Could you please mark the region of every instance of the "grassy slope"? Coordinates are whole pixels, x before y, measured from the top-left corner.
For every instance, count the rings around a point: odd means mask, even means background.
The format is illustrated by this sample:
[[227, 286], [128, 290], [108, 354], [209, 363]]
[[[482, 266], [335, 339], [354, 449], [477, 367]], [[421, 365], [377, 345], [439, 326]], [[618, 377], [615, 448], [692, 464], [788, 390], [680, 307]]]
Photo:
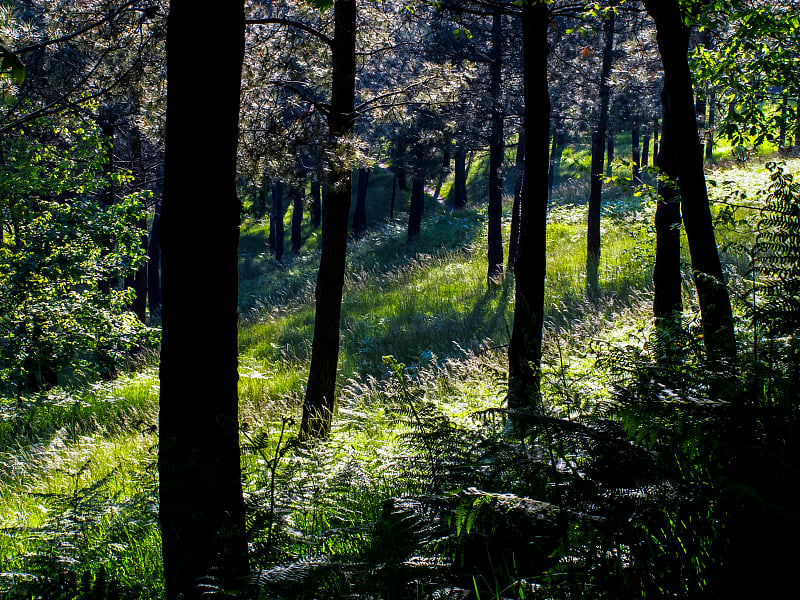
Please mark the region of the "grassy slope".
[[[505, 363], [502, 349], [511, 326], [511, 278], [498, 289], [487, 291], [485, 281], [485, 208], [454, 212], [429, 199], [423, 233], [413, 248], [405, 247], [405, 193], [398, 193], [395, 221], [376, 223], [365, 239], [351, 244], [345, 290], [340, 367], [341, 398], [332, 442], [311, 457], [297, 454], [282, 462], [278, 478], [284, 507], [303, 509], [295, 514], [297, 528], [308, 530], [334, 513], [344, 520], [343, 506], [352, 508], [350, 519], [370, 519], [380, 498], [393, 494], [402, 425], [387, 407], [398, 399], [397, 384], [381, 357], [391, 354], [404, 364], [423, 395], [440, 403], [453, 418], [464, 419], [473, 410], [502, 405]], [[130, 589], [150, 598], [159, 574], [159, 545], [153, 502], [157, 376], [154, 367], [109, 384], [4, 402], [0, 437], [0, 572], [30, 570], [31, 560], [20, 557], [36, 547], [44, 559], [55, 556], [87, 566], [102, 563]], [[594, 306], [583, 301], [585, 208], [574, 202], [584, 196], [585, 180], [568, 177], [555, 193], [548, 234], [548, 322], [545, 378], [557, 411], [581, 412], [603, 397], [605, 383], [593, 364], [596, 349], [604, 345], [634, 343], [647, 334], [652, 245], [652, 202], [616, 189], [606, 199], [602, 272], [606, 296]], [[310, 347], [316, 234], [310, 236], [300, 257], [288, 257], [280, 268], [263, 251], [267, 241], [261, 223], [246, 222], [242, 227], [240, 301], [243, 318], [240, 332], [242, 421], [248, 425], [243, 441], [251, 447], [244, 457], [250, 502], [263, 502], [268, 483], [265, 471], [287, 418], [298, 418]], [[748, 168], [714, 173], [716, 197], [740, 204], [759, 200], [758, 191], [766, 188], [764, 167], [758, 163]], [[752, 218], [739, 208], [731, 228], [720, 230], [720, 239], [731, 251], [724, 254], [733, 274], [743, 272], [737, 244], [752, 239]], [[385, 172], [374, 171], [369, 202], [376, 214], [387, 214], [391, 180]], [[479, 202], [479, 173], [485, 157], [475, 155], [470, 175], [472, 199]], [[43, 527], [51, 542], [34, 544], [26, 527]], [[347, 485], [335, 477], [352, 476], [354, 463], [361, 478]], [[56, 542], [51, 533], [72, 530], [72, 538]], [[354, 488], [363, 489], [363, 497], [353, 498]], [[791, 161], [791, 170], [800, 170], [800, 161]], [[451, 182], [444, 180], [441, 191], [446, 194]]]

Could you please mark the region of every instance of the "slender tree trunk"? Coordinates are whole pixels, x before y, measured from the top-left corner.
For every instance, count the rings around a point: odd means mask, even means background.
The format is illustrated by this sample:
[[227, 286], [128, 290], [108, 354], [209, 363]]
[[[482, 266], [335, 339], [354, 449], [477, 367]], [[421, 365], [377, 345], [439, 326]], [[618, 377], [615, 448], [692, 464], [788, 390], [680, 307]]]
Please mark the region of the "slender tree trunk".
[[466, 158], [467, 154], [465, 148], [459, 144], [456, 149], [454, 156], [454, 209], [458, 210], [466, 208], [467, 204], [466, 177], [467, 173], [466, 166]]
[[522, 6], [524, 106], [525, 140], [525, 170], [521, 206], [521, 220], [519, 244], [515, 265], [515, 296], [514, 319], [508, 351], [509, 367], [508, 405], [511, 409], [535, 411], [539, 408], [546, 263], [546, 228], [549, 148], [550, 128], [550, 104], [547, 74], [547, 58], [549, 50], [547, 36], [549, 20], [547, 5], [541, 2], [526, 2]]
[[788, 112], [788, 95], [784, 93], [781, 99], [781, 120], [779, 126], [779, 142], [778, 146], [779, 152], [783, 153], [786, 148], [786, 140], [787, 130], [786, 123]]
[[659, 121], [657, 116], [653, 121], [653, 166], [657, 166], [657, 164], [659, 153]]
[[550, 154], [548, 177], [548, 201], [552, 200], [553, 187], [558, 183], [558, 175], [563, 148], [565, 141], [565, 134], [563, 122], [557, 116], [554, 120], [554, 131], [552, 137], [553, 138]]
[[[525, 129], [524, 124], [520, 127], [515, 161], [516, 171], [512, 217], [510, 228], [509, 250], [507, 267], [509, 271], [513, 269], [518, 249], [520, 229], [521, 207], [521, 198], [524, 179], [525, 149]], [[552, 173], [552, 164], [549, 172]], [[550, 185], [548, 189], [552, 189]]]
[[613, 132], [609, 131], [607, 138], [607, 151], [606, 174], [607, 177], [613, 177], [613, 164], [615, 148], [615, 137]]
[[493, 285], [503, 273], [502, 214], [502, 189], [503, 183], [501, 175], [504, 153], [503, 111], [500, 104], [502, 64], [502, 41], [503, 37], [502, 16], [499, 12], [492, 16], [492, 44], [490, 52], [490, 84], [489, 91], [492, 105], [489, 168], [488, 238], [488, 250], [487, 254], [488, 264], [487, 277], [488, 285]]
[[354, 237], [359, 238], [363, 236], [366, 231], [366, 198], [370, 173], [370, 168], [358, 168], [358, 179], [355, 210], [353, 217], [352, 233]]
[[396, 196], [397, 184], [397, 177], [394, 173], [392, 183], [392, 191], [390, 205], [389, 219], [392, 220], [394, 216], [394, 212]]
[[[113, 123], [107, 120], [102, 123], [101, 128], [104, 141], [106, 145], [106, 159], [103, 165], [103, 172], [104, 176], [107, 180], [106, 186], [103, 190], [101, 196], [101, 203], [104, 210], [108, 209], [114, 204], [115, 192], [115, 187], [111, 178], [114, 168], [114, 141], [115, 127]], [[98, 282], [98, 287], [101, 292], [106, 295], [110, 294], [112, 283], [110, 279], [104, 275]], [[107, 256], [113, 249], [114, 240], [107, 240], [106, 247], [103, 252], [103, 256]]]
[[673, 319], [676, 313], [682, 312], [682, 283], [681, 279], [680, 234], [681, 219], [678, 180], [677, 150], [675, 146], [671, 117], [665, 91], [662, 92], [663, 114], [663, 131], [657, 165], [662, 176], [658, 184], [658, 199], [655, 217], [656, 241], [656, 255], [653, 275], [654, 289], [654, 316], [658, 327], [666, 319]]
[[615, 18], [615, 13], [611, 12], [604, 23], [604, 44], [599, 93], [599, 104], [595, 119], [596, 123], [592, 138], [592, 151], [590, 189], [588, 208], [587, 239], [586, 288], [590, 296], [596, 295], [599, 290], [599, 267], [601, 256], [601, 242], [600, 229], [603, 161], [606, 145], [606, 134], [608, 119], [609, 95], [609, 79], [612, 65]]
[[716, 112], [716, 96], [714, 91], [712, 88], [708, 93], [708, 117], [706, 130], [705, 153], [705, 160], [709, 162], [713, 161], [714, 136], [714, 132]]
[[272, 184], [270, 223], [270, 231], [269, 240], [277, 263], [281, 263], [284, 255], [284, 217], [285, 211], [283, 201], [283, 186], [281, 182], [276, 180]]
[[795, 147], [800, 147], [800, 96], [796, 100], [796, 119], [795, 134], [794, 143]]
[[[162, 536], [166, 600], [199, 600], [206, 597], [208, 582], [233, 591], [244, 579], [248, 568], [239, 448], [237, 381], [237, 342], [239, 202], [236, 191], [236, 167], [241, 66], [244, 52], [244, 2], [221, 3], [212, 10], [198, 10], [197, 4], [188, 0], [172, 0], [169, 10], [167, 44], [167, 101], [164, 200], [161, 230], [163, 277], [163, 331], [161, 351], [159, 434], [159, 512]], [[208, 86], [208, 64], [197, 57], [197, 34], [204, 31], [215, 31], [215, 59], [226, 67], [217, 71], [213, 86]], [[215, 115], [199, 128], [196, 114]], [[202, 289], [202, 302], [198, 297], [198, 283], [214, 281]], [[187, 359], [199, 376], [187, 376]], [[214, 244], [206, 243], [209, 232], [214, 232]]]
[[687, 57], [689, 33], [684, 26], [678, 0], [646, 0], [646, 8], [656, 22], [658, 44], [664, 70], [667, 96], [675, 138], [681, 200], [681, 211], [690, 253], [694, 281], [697, 292], [707, 353], [712, 360], [736, 357], [736, 347], [731, 306], [718, 253], [709, 204], [695, 116], [691, 76]]
[[700, 156], [704, 157], [705, 153], [704, 142], [705, 138], [706, 116], [707, 103], [705, 94], [703, 90], [698, 88], [695, 100], [695, 106], [696, 120], [699, 140], [700, 152]]
[[641, 183], [640, 172], [641, 157], [640, 154], [640, 132], [638, 120], [634, 119], [631, 129], [631, 141], [632, 177], [632, 183], [633, 187]]
[[[135, 296], [131, 306], [132, 311], [142, 323], [146, 323], [147, 317], [148, 263], [143, 263], [132, 276], [126, 287], [133, 288]], [[138, 127], [134, 124], [131, 128], [129, 136], [129, 145], [134, 183], [139, 191], [144, 190], [146, 185], [141, 136]], [[146, 252], [149, 245], [149, 240], [147, 232], [147, 218], [146, 214], [138, 221], [137, 226], [142, 233], [140, 238], [142, 251]]]
[[302, 221], [304, 210], [304, 195], [300, 188], [292, 187], [289, 192], [289, 196], [292, 202], [293, 209], [291, 227], [291, 250], [293, 255], [299, 255], [302, 244]]
[[161, 293], [161, 281], [160, 274], [161, 268], [160, 230], [161, 210], [161, 202], [157, 202], [154, 208], [154, 212], [150, 232], [148, 250], [148, 298], [149, 312], [151, 320], [156, 319], [160, 319], [162, 302]]
[[407, 243], [413, 243], [419, 235], [421, 230], [421, 222], [424, 209], [424, 170], [422, 162], [422, 150], [415, 146], [414, 152], [415, 156], [409, 212], [409, 216], [407, 236]]
[[[642, 144], [642, 149], [640, 165], [640, 169], [644, 170], [645, 174], [649, 163], [650, 157], [649, 155], [651, 139], [650, 140], [651, 136], [649, 128], [645, 124], [644, 129]], [[640, 179], [642, 176], [640, 172]]]
[[311, 209], [311, 221], [312, 229], [316, 230], [319, 229], [321, 222], [321, 185], [319, 180], [314, 180], [311, 182], [310, 191], [312, 200]]
[[[345, 161], [332, 164], [332, 183], [325, 195], [325, 213], [321, 256], [315, 294], [316, 306], [311, 361], [300, 432], [301, 438], [326, 437], [330, 430], [335, 402], [336, 375], [339, 351], [340, 323], [347, 243], [348, 223], [352, 192], [352, 178], [350, 165]], [[356, 63], [355, 58], [357, 12], [355, 0], [338, 0], [334, 5], [334, 37], [331, 50], [332, 62], [332, 88], [330, 110], [328, 121], [332, 141], [338, 145], [352, 132], [354, 124]]]

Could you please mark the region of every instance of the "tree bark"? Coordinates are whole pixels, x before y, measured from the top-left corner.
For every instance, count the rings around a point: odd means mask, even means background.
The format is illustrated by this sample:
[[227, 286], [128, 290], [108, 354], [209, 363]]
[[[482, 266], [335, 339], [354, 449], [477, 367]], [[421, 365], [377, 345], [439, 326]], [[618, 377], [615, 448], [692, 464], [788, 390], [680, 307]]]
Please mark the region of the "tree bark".
[[355, 238], [359, 238], [363, 236], [366, 231], [366, 198], [370, 173], [370, 169], [362, 167], [358, 169], [358, 179], [355, 210], [353, 217], [352, 233]]
[[[247, 574], [247, 552], [239, 454], [237, 344], [239, 202], [236, 190], [236, 167], [241, 66], [244, 52], [244, 2], [221, 3], [212, 10], [198, 10], [197, 4], [188, 0], [172, 0], [169, 9], [167, 43], [167, 100], [164, 196], [161, 229], [163, 284], [163, 328], [160, 371], [159, 454], [159, 493], [166, 599], [198, 600], [205, 597], [209, 580], [233, 591]], [[216, 70], [213, 87], [208, 85], [208, 64], [197, 57], [197, 35], [204, 31], [215, 31], [215, 60], [226, 68]], [[215, 116], [198, 126], [197, 113]], [[200, 376], [187, 376], [186, 360]], [[198, 284], [213, 281], [213, 285], [204, 286], [199, 297]], [[208, 232], [214, 232], [214, 244], [207, 243]]]
[[148, 276], [148, 302], [150, 319], [160, 319], [162, 302], [161, 293], [160, 273], [161, 269], [160, 227], [161, 213], [161, 202], [157, 202], [154, 208], [154, 212], [149, 236], [147, 272]]
[[557, 116], [554, 120], [554, 132], [552, 136], [553, 141], [550, 154], [548, 178], [548, 201], [552, 200], [552, 193], [554, 186], [558, 183], [560, 162], [565, 142], [565, 134], [563, 122]]
[[466, 208], [467, 204], [466, 175], [466, 161], [467, 153], [463, 145], [459, 144], [456, 149], [454, 156], [454, 209], [458, 210]]
[[419, 235], [421, 230], [421, 222], [424, 209], [424, 170], [422, 162], [422, 151], [418, 147], [414, 149], [415, 156], [413, 177], [412, 180], [412, 189], [409, 210], [409, 217], [407, 235], [407, 243], [413, 243]]
[[281, 182], [276, 180], [272, 184], [270, 216], [270, 226], [269, 241], [277, 263], [281, 263], [284, 255], [284, 217], [285, 211], [283, 201], [283, 186]]
[[634, 119], [631, 129], [631, 148], [632, 170], [632, 186], [634, 187], [640, 183], [641, 183], [640, 174], [640, 166], [641, 162], [640, 149], [640, 132], [638, 120]]
[[[521, 197], [524, 180], [525, 148], [525, 129], [523, 124], [520, 128], [515, 161], [516, 169], [516, 173], [512, 214], [510, 229], [509, 250], [507, 266], [508, 270], [513, 269], [518, 249], [519, 241], [521, 209]], [[550, 183], [552, 180], [552, 166], [551, 164], [549, 182], [549, 194], [552, 187]]]
[[315, 180], [311, 182], [310, 191], [312, 200], [311, 209], [311, 227], [315, 230], [319, 229], [321, 224], [321, 185], [319, 180]]
[[725, 284], [715, 238], [708, 198], [696, 120], [690, 69], [687, 58], [689, 33], [684, 24], [678, 0], [646, 0], [646, 8], [656, 23], [658, 44], [663, 66], [667, 98], [673, 127], [678, 167], [682, 217], [689, 247], [694, 281], [696, 287], [707, 354], [714, 361], [725, 358], [735, 358], [736, 350], [733, 319], [729, 295]]
[[708, 118], [706, 130], [705, 155], [705, 160], [709, 162], [713, 161], [714, 133], [716, 110], [716, 96], [713, 89], [708, 92]]
[[608, 119], [609, 95], [609, 79], [612, 65], [615, 18], [615, 14], [611, 11], [604, 22], [604, 45], [601, 72], [599, 95], [599, 104], [595, 119], [596, 124], [592, 138], [592, 152], [590, 182], [590, 195], [588, 205], [586, 281], [586, 289], [590, 296], [596, 295], [599, 290], [599, 267], [601, 256], [601, 235], [600, 231], [603, 161], [606, 145], [606, 135]]
[[658, 199], [655, 217], [656, 241], [656, 255], [653, 275], [654, 289], [654, 300], [653, 309], [657, 327], [666, 319], [673, 319], [675, 314], [682, 311], [682, 286], [680, 266], [680, 228], [681, 222], [677, 154], [666, 92], [662, 92], [663, 131], [657, 163], [661, 176], [658, 185]]
[[653, 165], [657, 167], [657, 162], [659, 154], [659, 121], [657, 116], [653, 121]]
[[291, 226], [291, 250], [293, 255], [299, 255], [302, 244], [302, 221], [304, 209], [304, 196], [302, 191], [296, 187], [291, 187], [289, 194], [293, 208]]
[[[347, 243], [348, 224], [352, 192], [351, 165], [344, 161], [331, 164], [331, 184], [325, 194], [322, 248], [315, 293], [315, 314], [311, 361], [300, 431], [301, 439], [326, 437], [330, 430], [335, 401], [336, 374], [338, 361], [341, 311]], [[333, 144], [339, 144], [352, 133], [354, 122], [356, 62], [355, 57], [357, 10], [355, 0], [338, 0], [334, 5], [334, 39], [332, 45], [332, 87], [330, 111], [328, 119], [329, 131]]]
[[[642, 148], [640, 165], [640, 169], [644, 169], [645, 173], [649, 164], [650, 157], [649, 152], [650, 151], [651, 135], [650, 131], [645, 124], [642, 144]], [[641, 173], [640, 176], [641, 179]]]
[[522, 196], [519, 245], [515, 265], [515, 296], [514, 319], [508, 351], [509, 367], [508, 407], [519, 410], [536, 410], [540, 403], [540, 368], [541, 364], [546, 264], [546, 228], [550, 123], [550, 104], [547, 74], [548, 41], [547, 36], [549, 20], [547, 5], [542, 2], [527, 2], [522, 4], [524, 110], [525, 136], [525, 170]]
[[615, 142], [615, 138], [613, 132], [608, 132], [607, 141], [607, 151], [606, 174], [607, 177], [613, 177], [613, 164], [615, 147], [614, 146]]
[[502, 188], [503, 184], [501, 173], [504, 155], [503, 111], [500, 104], [502, 64], [502, 41], [503, 37], [502, 14], [498, 12], [492, 16], [492, 45], [490, 51], [490, 83], [489, 92], [491, 99], [491, 131], [489, 147], [489, 199], [487, 212], [488, 220], [487, 260], [488, 264], [487, 281], [490, 286], [496, 283], [503, 271], [502, 216]]

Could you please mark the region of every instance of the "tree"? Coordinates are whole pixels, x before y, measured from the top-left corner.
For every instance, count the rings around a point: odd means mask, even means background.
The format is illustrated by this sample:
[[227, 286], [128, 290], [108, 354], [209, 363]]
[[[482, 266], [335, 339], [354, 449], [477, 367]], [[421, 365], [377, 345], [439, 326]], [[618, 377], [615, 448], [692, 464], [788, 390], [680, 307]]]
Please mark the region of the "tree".
[[489, 92], [491, 99], [491, 129], [489, 141], [489, 200], [487, 212], [488, 220], [488, 266], [487, 279], [490, 285], [500, 277], [503, 271], [502, 216], [502, 192], [503, 182], [501, 172], [504, 155], [503, 114], [501, 104], [501, 87], [503, 44], [503, 30], [502, 13], [498, 10], [492, 17], [492, 25], [490, 59], [490, 79]]
[[601, 215], [601, 202], [603, 175], [603, 162], [606, 146], [606, 134], [608, 119], [609, 95], [609, 80], [613, 55], [613, 48], [615, 17], [614, 9], [606, 13], [603, 29], [604, 41], [602, 59], [602, 66], [599, 85], [599, 103], [595, 117], [596, 125], [592, 134], [592, 151], [590, 192], [588, 213], [587, 232], [586, 289], [591, 295], [596, 294], [599, 289], [599, 267], [601, 255], [600, 221]]
[[[237, 322], [239, 206], [236, 190], [236, 170], [240, 81], [244, 47], [244, 2], [224, 3], [208, 11], [187, 0], [172, 0], [168, 17], [167, 64], [168, 77], [164, 199], [161, 219], [163, 326], [160, 372], [159, 455], [159, 493], [166, 599], [200, 599], [208, 591], [207, 584], [229, 587], [248, 572], [239, 448], [237, 380]], [[215, 85], [209, 85], [208, 63], [197, 58], [197, 34], [204, 31], [215, 31]], [[198, 112], [215, 116], [199, 126], [196, 116]], [[204, 377], [187, 377], [187, 363]], [[208, 243], [207, 233], [214, 231], [215, 243]]]
[[524, 3], [521, 10], [523, 41], [525, 152], [525, 169], [523, 189], [521, 198], [520, 235], [514, 269], [516, 285], [513, 329], [508, 351], [509, 369], [509, 388], [508, 403], [510, 408], [529, 409], [536, 406], [539, 398], [546, 264], [546, 215], [547, 209], [550, 112], [547, 71], [548, 44], [547, 35], [549, 19], [547, 4], [533, 0]]
[[347, 145], [354, 128], [356, 64], [355, 58], [357, 11], [355, 0], [337, 0], [334, 4], [334, 36], [331, 42], [331, 72], [332, 78], [331, 99], [328, 120], [332, 148], [345, 154], [331, 165], [331, 181], [324, 199], [324, 230], [320, 263], [315, 292], [316, 303], [311, 361], [301, 424], [301, 437], [325, 437], [329, 431], [334, 407], [339, 344], [339, 333], [347, 241], [348, 222], [352, 192], [351, 167]]
[[690, 252], [693, 276], [700, 308], [706, 349], [712, 360], [735, 356], [736, 350], [731, 306], [718, 253], [709, 204], [697, 125], [691, 75], [688, 59], [689, 30], [684, 23], [684, 15], [677, 0], [656, 2], [648, 0], [645, 6], [656, 24], [658, 45], [664, 71], [665, 91], [663, 98], [668, 108], [675, 152], [677, 156], [677, 169], [681, 201], [681, 212]]

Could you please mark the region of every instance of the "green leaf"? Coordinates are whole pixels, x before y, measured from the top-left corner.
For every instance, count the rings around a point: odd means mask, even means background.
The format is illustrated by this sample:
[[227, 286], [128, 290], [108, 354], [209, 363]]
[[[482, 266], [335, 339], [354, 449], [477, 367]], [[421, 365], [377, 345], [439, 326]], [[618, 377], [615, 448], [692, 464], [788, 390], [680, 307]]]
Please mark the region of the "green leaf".
[[21, 85], [24, 80], [26, 72], [26, 68], [20, 59], [2, 37], [0, 37], [0, 56], [2, 56], [2, 62], [0, 62], [0, 72], [10, 71], [12, 80], [18, 85]]

